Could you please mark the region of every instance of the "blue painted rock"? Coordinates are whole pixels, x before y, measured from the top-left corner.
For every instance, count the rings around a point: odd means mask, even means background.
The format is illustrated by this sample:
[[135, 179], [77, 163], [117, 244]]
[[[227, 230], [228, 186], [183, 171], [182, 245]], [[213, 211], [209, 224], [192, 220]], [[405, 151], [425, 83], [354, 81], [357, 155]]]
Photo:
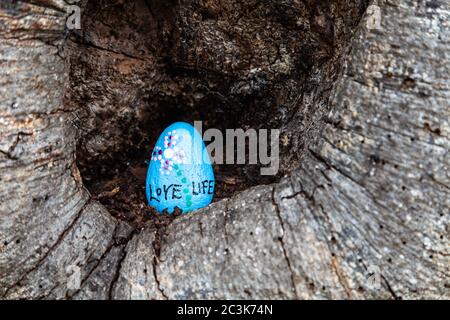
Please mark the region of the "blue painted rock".
[[146, 180], [146, 194], [149, 205], [156, 208], [161, 213], [165, 208], [171, 214], [175, 207], [182, 209], [184, 213], [204, 207], [210, 204], [213, 198], [215, 181], [212, 166], [203, 141], [200, 135], [192, 125], [182, 122], [177, 122], [165, 129], [157, 141], [152, 153]]

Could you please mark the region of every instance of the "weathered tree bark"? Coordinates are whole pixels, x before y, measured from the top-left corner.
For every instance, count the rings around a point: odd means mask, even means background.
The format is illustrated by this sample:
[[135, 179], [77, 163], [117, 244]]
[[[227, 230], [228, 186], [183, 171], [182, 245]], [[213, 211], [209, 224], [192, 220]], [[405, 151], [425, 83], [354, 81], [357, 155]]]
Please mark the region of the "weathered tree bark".
[[[443, 2], [392, 1], [380, 3], [382, 30], [369, 30], [363, 20], [357, 32], [353, 33], [367, 4], [364, 0], [352, 6], [345, 1], [301, 2], [300, 8], [286, 2], [261, 1], [273, 11], [266, 12], [256, 1], [251, 9], [233, 0], [214, 6], [212, 1], [161, 4], [157, 1], [140, 2], [143, 21], [152, 21], [147, 29], [138, 23], [122, 26], [111, 39], [104, 35], [111, 31], [100, 16], [107, 11], [88, 15], [103, 6], [85, 2], [88, 30], [66, 41], [64, 36], [65, 2], [56, 0], [34, 0], [0, 12], [0, 298], [41, 299], [293, 298], [450, 298], [449, 284], [450, 134], [448, 45], [449, 10]], [[165, 225], [134, 225], [117, 219], [85, 189], [75, 156], [82, 167], [105, 158], [140, 139], [141, 126], [129, 127], [132, 137], [122, 137], [120, 122], [151, 124], [156, 118], [145, 113], [174, 102], [186, 105], [186, 114], [220, 100], [225, 111], [237, 101], [241, 103], [235, 112], [250, 118], [261, 107], [261, 118], [250, 124], [280, 126], [285, 133], [282, 170], [286, 174], [278, 183], [256, 186]], [[380, 274], [380, 286], [369, 285], [369, 272]], [[122, 35], [127, 34], [140, 46], [131, 47]], [[339, 72], [339, 66], [346, 55], [345, 72]], [[345, 51], [352, 35], [352, 51]], [[231, 120], [219, 117], [212, 124]], [[242, 40], [255, 37], [257, 44]], [[267, 27], [273, 38], [261, 31]], [[202, 94], [206, 100], [194, 101]], [[221, 86], [226, 78], [230, 85]]]

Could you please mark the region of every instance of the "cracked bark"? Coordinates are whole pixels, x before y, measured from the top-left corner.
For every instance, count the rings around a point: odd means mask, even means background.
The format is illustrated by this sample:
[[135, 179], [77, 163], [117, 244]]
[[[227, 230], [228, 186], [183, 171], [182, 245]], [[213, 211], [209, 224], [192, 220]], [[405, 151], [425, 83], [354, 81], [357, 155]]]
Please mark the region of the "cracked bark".
[[[430, 6], [412, 1], [379, 2], [382, 12], [382, 30], [369, 30], [363, 25], [353, 37], [352, 50], [347, 55], [345, 72], [335, 79], [323, 78], [325, 84], [309, 83], [316, 91], [303, 86], [290, 103], [302, 102], [302, 112], [289, 114], [294, 121], [284, 129], [312, 139], [310, 145], [294, 134], [292, 151], [286, 158], [295, 168], [276, 184], [256, 186], [192, 214], [178, 218], [165, 228], [163, 237], [152, 225], [138, 231], [131, 226], [112, 217], [100, 203], [90, 199], [74, 161], [79, 131], [69, 126], [73, 110], [79, 110], [75, 102], [62, 99], [69, 72], [61, 53], [64, 42], [64, 1], [45, 0], [23, 3], [20, 9], [26, 16], [0, 10], [0, 24], [6, 28], [0, 32], [0, 180], [0, 294], [1, 298], [56, 299], [272, 298], [394, 298], [449, 298], [449, 258], [448, 226], [450, 202], [449, 149], [449, 68], [443, 61], [448, 50], [448, 9], [440, 2]], [[172, 66], [184, 64], [195, 71], [219, 68], [208, 49], [200, 52], [206, 64], [194, 65], [195, 54], [185, 47], [185, 56], [177, 56]], [[381, 282], [379, 288], [368, 285], [368, 271], [371, 266], [379, 267]], [[312, 130], [296, 131], [292, 128], [302, 113]], [[97, 44], [87, 49], [122, 55], [94, 38]], [[286, 71], [277, 64], [269, 64], [266, 71], [271, 77]], [[80, 270], [81, 288], [73, 289], [73, 265]], [[212, 24], [217, 13], [213, 7], [203, 14]], [[234, 66], [225, 66], [221, 73], [236, 73]], [[156, 62], [147, 60], [146, 71], [156, 66]], [[316, 124], [330, 110], [324, 126]], [[165, 19], [154, 16], [162, 29]], [[323, 65], [317, 76], [328, 74]], [[117, 236], [127, 241], [116, 243]], [[287, 24], [292, 16], [286, 12]]]
[[152, 261], [153, 273], [154, 279], [156, 283], [156, 286], [161, 295], [166, 299], [168, 299], [168, 298], [161, 286], [161, 284], [158, 277], [157, 271], [157, 267], [160, 261], [161, 247], [161, 242], [163, 233], [165, 228], [159, 227], [155, 232], [155, 237], [153, 242], [152, 243], [154, 254]]
[[21, 282], [40, 267], [44, 263], [48, 257], [61, 243], [76, 224], [80, 218], [83, 212], [89, 203], [90, 200], [88, 200], [76, 215], [72, 222], [69, 223], [69, 224], [57, 238], [54, 244], [52, 244], [45, 254], [38, 260], [36, 264], [32, 269], [28, 270], [11, 286], [6, 289], [4, 296], [8, 296], [9, 292], [15, 288], [21, 286]]
[[119, 260], [116, 267], [116, 272], [115, 270], [114, 276], [110, 284], [108, 292], [108, 298], [111, 299], [112, 299], [113, 295], [113, 291], [116, 284], [120, 276], [120, 272], [122, 267], [122, 264], [127, 254], [126, 247], [124, 247], [120, 255]]

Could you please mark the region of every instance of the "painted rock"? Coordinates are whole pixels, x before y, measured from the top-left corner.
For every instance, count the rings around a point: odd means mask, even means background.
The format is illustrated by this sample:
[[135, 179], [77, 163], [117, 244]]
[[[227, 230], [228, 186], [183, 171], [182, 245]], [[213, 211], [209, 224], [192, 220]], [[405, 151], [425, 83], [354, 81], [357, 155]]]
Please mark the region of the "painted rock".
[[165, 129], [157, 141], [152, 153], [146, 180], [146, 194], [149, 205], [156, 208], [161, 214], [165, 208], [171, 214], [176, 207], [180, 208], [184, 213], [204, 207], [210, 204], [213, 198], [215, 181], [212, 166], [203, 141], [200, 135], [192, 125], [182, 122], [177, 122]]

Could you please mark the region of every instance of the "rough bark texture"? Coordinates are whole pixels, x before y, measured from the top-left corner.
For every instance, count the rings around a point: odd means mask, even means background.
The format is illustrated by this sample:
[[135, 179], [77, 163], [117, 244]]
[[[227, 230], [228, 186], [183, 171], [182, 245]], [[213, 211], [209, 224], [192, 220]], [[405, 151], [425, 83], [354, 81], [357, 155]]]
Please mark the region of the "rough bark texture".
[[[358, 15], [337, 0], [328, 8], [304, 0], [303, 11], [320, 20], [305, 35], [311, 36], [303, 44], [330, 38], [331, 31], [342, 48], [332, 47], [331, 56], [320, 61], [318, 51], [330, 45], [312, 47], [312, 65], [304, 71], [300, 62], [308, 61], [288, 38], [260, 45], [271, 56], [270, 44], [285, 43], [287, 52], [300, 59], [294, 71], [273, 69], [274, 65], [290, 66], [282, 61], [270, 63], [260, 62], [265, 77], [273, 77], [270, 87], [245, 105], [249, 110], [270, 99], [266, 92], [276, 92], [294, 104], [288, 121], [280, 122], [293, 146], [283, 156], [291, 163], [282, 167], [289, 173], [276, 184], [256, 186], [164, 226], [150, 224], [139, 228], [116, 219], [85, 189], [75, 161], [76, 151], [88, 162], [118, 145], [107, 143], [119, 137], [121, 116], [130, 113], [138, 120], [140, 107], [130, 108], [132, 96], [140, 97], [136, 105], [144, 105], [145, 97], [155, 103], [152, 110], [165, 101], [183, 103], [193, 109], [214, 101], [211, 96], [233, 97], [233, 101], [245, 101], [245, 84], [256, 84], [259, 80], [247, 81], [250, 64], [242, 57], [242, 66], [226, 65], [226, 53], [235, 58], [239, 49], [228, 44], [216, 28], [220, 21], [231, 22], [232, 16], [217, 16], [209, 1], [194, 9], [189, 4], [179, 3], [173, 16], [173, 7], [152, 2], [150, 8], [168, 15], [158, 15], [159, 27], [142, 33], [163, 41], [169, 33], [187, 41], [184, 45], [176, 40], [169, 57], [170, 63], [192, 69], [195, 57], [202, 57], [199, 70], [219, 67], [234, 76], [233, 89], [218, 86], [206, 101], [189, 104], [188, 100], [200, 93], [186, 87], [200, 88], [209, 75], [195, 76], [161, 71], [157, 46], [145, 53], [125, 50], [127, 45], [104, 48], [104, 36], [78, 35], [78, 42], [88, 40], [84, 52], [70, 50], [69, 58], [62, 55], [65, 2], [55, 0], [37, 0], [8, 10], [0, 9], [0, 182], [0, 298], [142, 299], [200, 298], [450, 298], [449, 282], [450, 140], [448, 37], [449, 10], [443, 1], [391, 1], [381, 4], [382, 30], [368, 30], [364, 24], [353, 37], [352, 50], [347, 55], [345, 72], [337, 76], [338, 65], [346, 43], [347, 33], [339, 34], [336, 20], [351, 31]], [[96, 73], [103, 67], [89, 69], [79, 63], [84, 54], [87, 67], [95, 62], [121, 66], [122, 70], [155, 70], [161, 77], [159, 82], [132, 72], [122, 75]], [[81, 129], [92, 120], [85, 136], [72, 125], [74, 112], [82, 112], [83, 93], [92, 113], [74, 123]], [[194, 44], [203, 39], [198, 32], [206, 32], [225, 46], [225, 50]], [[115, 103], [124, 82], [136, 91], [135, 83], [150, 79], [140, 92], [125, 94]], [[376, 265], [381, 273], [381, 288], [368, 285], [368, 271]], [[261, 31], [266, 17], [256, 5], [254, 23], [244, 27]], [[158, 86], [172, 77], [184, 86], [173, 91]], [[110, 108], [106, 122], [94, 123], [99, 117], [103, 97], [105, 108]], [[284, 32], [291, 31], [289, 11], [283, 6], [285, 20], [281, 21]], [[236, 12], [236, 1], [224, 1], [223, 12]], [[76, 274], [74, 267], [80, 268], [80, 289], [71, 288]], [[334, 15], [342, 10], [349, 12], [349, 22]], [[280, 112], [281, 98], [275, 98], [270, 105]], [[212, 88], [225, 79], [221, 74], [212, 80]], [[333, 31], [327, 30], [327, 17], [333, 20]], [[291, 98], [285, 91], [291, 80], [293, 89]], [[190, 97], [167, 98], [173, 96], [189, 91]], [[198, 10], [204, 14], [200, 24], [194, 13]], [[215, 50], [211, 52], [190, 52], [196, 48]], [[165, 25], [172, 17], [181, 19]], [[250, 56], [263, 57], [255, 51]], [[96, 135], [102, 142], [91, 140]]]
[[[367, 0], [318, 2], [312, 1], [182, 1], [136, 1], [90, 1], [84, 7], [82, 30], [72, 35], [67, 51], [70, 64], [70, 89], [66, 92], [67, 104], [75, 111], [78, 141], [77, 158], [83, 178], [98, 182], [98, 174], [113, 171], [106, 164], [126, 163], [148, 149], [165, 127], [176, 121], [202, 120], [204, 128], [280, 128], [285, 142], [281, 147], [282, 156], [280, 175], [295, 168], [307, 147], [317, 139], [324, 114], [328, 111], [331, 88], [337, 76], [344, 50], [367, 5]], [[273, 181], [262, 181], [254, 166], [245, 166], [241, 175], [250, 183], [241, 183], [243, 188]]]

